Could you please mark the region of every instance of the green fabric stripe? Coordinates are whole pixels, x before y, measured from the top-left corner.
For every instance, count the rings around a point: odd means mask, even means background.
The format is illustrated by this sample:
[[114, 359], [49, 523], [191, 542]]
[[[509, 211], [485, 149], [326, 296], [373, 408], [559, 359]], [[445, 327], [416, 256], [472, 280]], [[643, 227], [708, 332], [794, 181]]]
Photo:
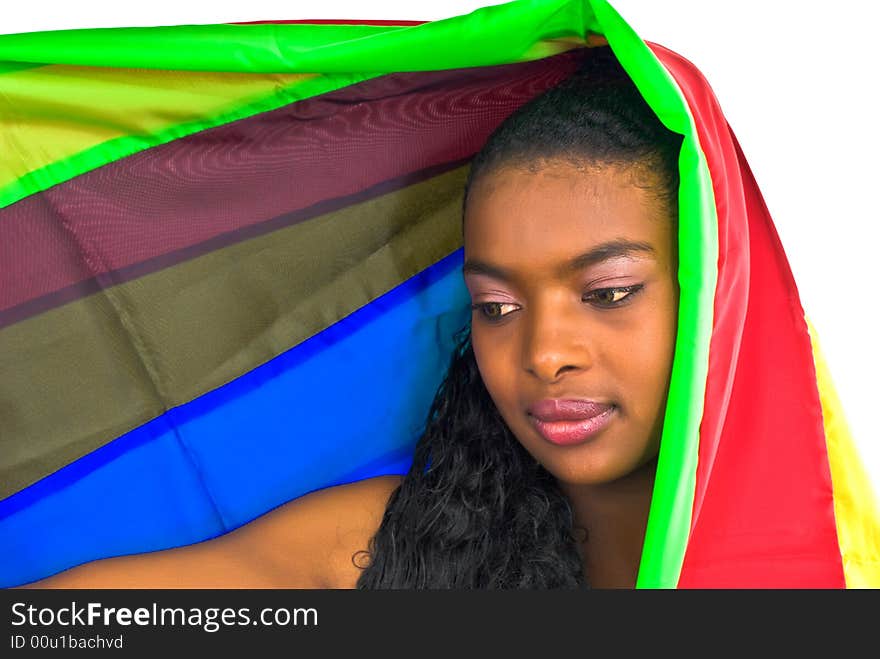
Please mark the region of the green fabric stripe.
[[[406, 70], [437, 70], [534, 60], [584, 45], [583, 37], [592, 27], [592, 15], [584, 16], [584, 4], [567, 0], [548, 2], [518, 2], [481, 9], [469, 15], [413, 26], [306, 25], [225, 25], [86, 29], [0, 35], [0, 61], [31, 62], [89, 66], [261, 73], [336, 73], [279, 89], [269, 96], [219, 114], [154, 131], [147, 129], [93, 146], [64, 159], [40, 167], [0, 188], [0, 208], [127, 155], [203, 130], [374, 77], [401, 70], [401, 62], [406, 61]], [[26, 154], [40, 151], [39, 145], [23, 144], [10, 151]], [[16, 112], [23, 115], [27, 108], [17, 107]], [[403, 61], [398, 53], [407, 53]]]
[[246, 74], [236, 73], [115, 69], [107, 67], [78, 67], [63, 65], [27, 65], [26, 69], [0, 77], [0, 149], [6, 156], [0, 160], [0, 191], [29, 173], [100, 144], [128, 135], [153, 135], [174, 126], [218, 115], [269, 97], [279, 89], [295, 85], [317, 74]]
[[656, 478], [637, 584], [638, 588], [673, 588], [677, 585], [689, 535], [695, 488], [700, 426], [708, 367], [708, 353], [713, 321], [713, 306], [717, 276], [717, 216], [708, 165], [700, 147], [693, 117], [676, 83], [643, 41], [605, 0], [589, 0], [610, 46], [649, 104], [668, 128], [685, 136], [680, 157], [679, 273], [680, 295], [678, 332]]
[[305, 25], [300, 24], [214, 25], [194, 25], [163, 27], [81, 29], [18, 34], [0, 36], [0, 61], [7, 61], [182, 70], [262, 72], [300, 72], [380, 74], [399, 71], [435, 70], [527, 61], [559, 52], [560, 45], [552, 42], [573, 37], [583, 38], [592, 25], [592, 16], [585, 15], [583, 3], [569, 0], [531, 1], [482, 8], [467, 15], [411, 26]]
[[44, 64], [36, 63], [8, 62], [0, 62], [0, 75], [20, 71], [42, 67]]
[[[200, 131], [278, 108], [293, 102], [328, 92], [357, 83], [369, 77], [359, 74], [338, 74], [330, 76], [318, 76], [275, 87], [268, 96], [255, 100], [250, 98], [243, 104], [197, 120], [171, 125], [154, 133], [147, 131], [137, 135], [127, 135], [97, 144], [63, 159], [36, 169], [0, 189], [0, 209], [27, 196], [41, 191], [114, 161], [141, 151]], [[124, 88], [119, 90], [120, 95], [125, 93]], [[161, 106], [155, 109], [161, 113]]]
[[220, 249], [97, 293], [0, 330], [0, 402], [15, 414], [4, 417], [0, 443], [0, 498], [4, 498], [165, 412], [234, 380], [340, 320], [461, 247], [460, 209], [467, 170], [465, 166], [373, 199]]

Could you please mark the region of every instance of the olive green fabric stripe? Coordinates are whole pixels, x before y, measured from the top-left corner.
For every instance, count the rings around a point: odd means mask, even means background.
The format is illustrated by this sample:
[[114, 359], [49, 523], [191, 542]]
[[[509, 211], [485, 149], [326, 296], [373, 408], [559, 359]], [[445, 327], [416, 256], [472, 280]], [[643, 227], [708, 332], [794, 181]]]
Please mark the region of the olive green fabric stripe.
[[0, 204], [0, 208], [126, 156], [200, 131], [281, 107], [290, 103], [354, 84], [370, 77], [357, 74], [319, 76], [312, 74], [276, 74], [202, 73], [48, 66], [0, 77]]
[[589, 0], [609, 45], [648, 103], [668, 129], [684, 135], [679, 161], [681, 179], [679, 193], [679, 282], [680, 290], [678, 330], [656, 477], [637, 583], [638, 588], [673, 588], [677, 586], [690, 531], [695, 488], [700, 426], [703, 411], [717, 274], [718, 240], [717, 216], [708, 164], [700, 147], [695, 124], [687, 103], [675, 81], [644, 42], [605, 0]]
[[65, 30], [0, 36], [0, 61], [11, 61], [175, 70], [262, 72], [299, 72], [384, 74], [389, 72], [435, 70], [518, 62], [541, 58], [584, 44], [586, 33], [595, 23], [586, 2], [571, 0], [546, 0], [509, 3], [480, 9], [466, 15], [410, 26], [319, 25], [290, 24], [210, 25]]
[[393, 192], [247, 240], [105, 290], [0, 330], [0, 398], [7, 413], [0, 438], [0, 499], [10, 495], [171, 409], [238, 378], [340, 320], [461, 247], [460, 208], [467, 169], [466, 165]]

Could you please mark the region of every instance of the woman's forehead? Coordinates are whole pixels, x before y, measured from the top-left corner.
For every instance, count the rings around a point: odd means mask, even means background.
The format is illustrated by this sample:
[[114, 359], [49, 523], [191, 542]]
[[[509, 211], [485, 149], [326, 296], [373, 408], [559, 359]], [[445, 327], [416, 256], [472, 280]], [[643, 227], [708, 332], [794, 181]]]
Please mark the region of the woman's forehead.
[[574, 255], [601, 244], [619, 240], [649, 244], [659, 253], [668, 247], [674, 223], [649, 187], [634, 179], [631, 173], [614, 167], [580, 168], [573, 165], [557, 164], [533, 172], [523, 168], [508, 168], [496, 171], [479, 180], [469, 195], [464, 230], [465, 257], [496, 263], [524, 261], [554, 267], [554, 262], [567, 261]]

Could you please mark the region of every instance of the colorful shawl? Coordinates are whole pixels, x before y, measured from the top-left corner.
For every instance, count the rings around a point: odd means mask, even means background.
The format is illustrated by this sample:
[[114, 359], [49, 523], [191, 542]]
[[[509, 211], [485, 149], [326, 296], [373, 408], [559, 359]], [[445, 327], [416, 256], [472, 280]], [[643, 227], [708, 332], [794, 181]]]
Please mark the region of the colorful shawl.
[[[708, 83], [689, 61], [659, 45], [642, 41], [605, 0], [522, 0], [435, 22], [326, 21], [77, 30], [0, 35], [0, 586], [20, 585], [94, 559], [185, 545], [218, 536], [310, 491], [379, 475], [406, 472], [429, 406], [451, 354], [454, 333], [469, 321], [468, 296], [461, 277], [460, 202], [468, 163], [490, 132], [517, 107], [567, 77], [601, 34], [664, 124], [685, 137], [680, 159], [680, 318], [656, 481], [638, 581], [639, 587], [880, 587], [880, 532], [877, 509], [779, 240], [750, 169]], [[335, 413], [340, 400], [354, 411], [349, 417]]]

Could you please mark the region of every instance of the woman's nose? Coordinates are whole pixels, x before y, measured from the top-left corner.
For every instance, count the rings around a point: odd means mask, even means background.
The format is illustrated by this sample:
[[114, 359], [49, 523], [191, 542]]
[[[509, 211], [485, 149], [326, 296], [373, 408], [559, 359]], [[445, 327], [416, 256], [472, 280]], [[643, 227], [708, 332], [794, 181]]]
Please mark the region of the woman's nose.
[[591, 367], [593, 359], [588, 329], [584, 324], [583, 316], [557, 307], [546, 307], [541, 309], [533, 308], [527, 321], [523, 341], [523, 363], [526, 370], [547, 383], [556, 382], [565, 372], [583, 370]]

